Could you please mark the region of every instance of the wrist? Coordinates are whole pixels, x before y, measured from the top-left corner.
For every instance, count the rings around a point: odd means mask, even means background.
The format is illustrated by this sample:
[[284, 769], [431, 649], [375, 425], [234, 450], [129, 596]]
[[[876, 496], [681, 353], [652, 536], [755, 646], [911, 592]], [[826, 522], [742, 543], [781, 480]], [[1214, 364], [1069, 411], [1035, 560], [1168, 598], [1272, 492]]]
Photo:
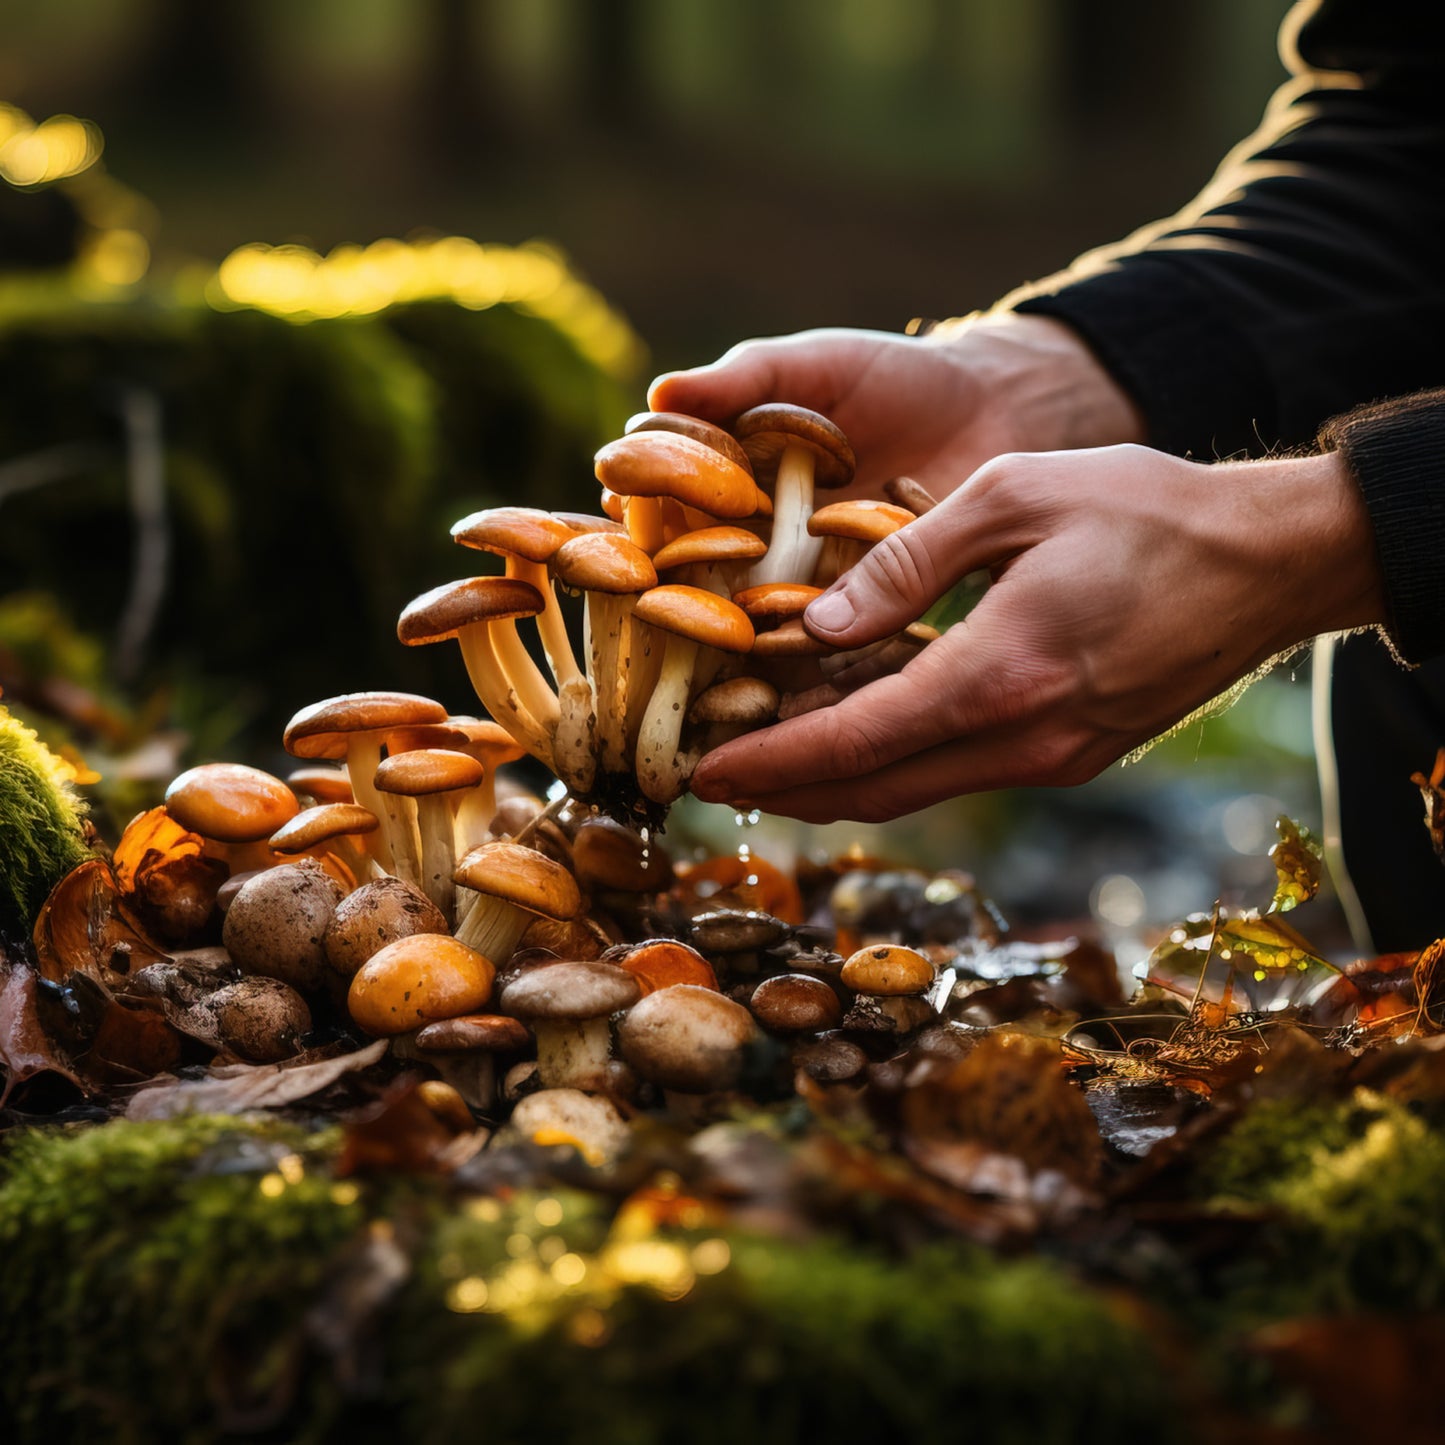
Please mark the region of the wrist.
[[925, 340], [955, 355], [984, 390], [986, 400], [980, 411], [998, 431], [998, 451], [1062, 450], [1147, 441], [1143, 413], [1078, 334], [1066, 324], [1049, 317], [994, 310], [943, 322], [930, 332]]

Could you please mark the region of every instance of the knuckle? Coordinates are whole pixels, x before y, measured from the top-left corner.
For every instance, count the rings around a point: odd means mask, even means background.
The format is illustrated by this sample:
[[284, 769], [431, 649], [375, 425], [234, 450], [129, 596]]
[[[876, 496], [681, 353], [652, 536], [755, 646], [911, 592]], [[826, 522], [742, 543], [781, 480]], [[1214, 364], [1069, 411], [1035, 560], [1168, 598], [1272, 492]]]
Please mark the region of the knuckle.
[[876, 770], [882, 762], [882, 755], [877, 740], [864, 722], [849, 716], [836, 719], [836, 727], [831, 747], [835, 767], [841, 777], [850, 778], [866, 775]]
[[869, 560], [874, 573], [886, 591], [895, 596], [911, 599], [922, 597], [932, 598], [940, 588], [938, 570], [929, 551], [926, 539], [916, 534], [910, 536], [911, 528], [905, 528], [882, 539], [870, 551]]

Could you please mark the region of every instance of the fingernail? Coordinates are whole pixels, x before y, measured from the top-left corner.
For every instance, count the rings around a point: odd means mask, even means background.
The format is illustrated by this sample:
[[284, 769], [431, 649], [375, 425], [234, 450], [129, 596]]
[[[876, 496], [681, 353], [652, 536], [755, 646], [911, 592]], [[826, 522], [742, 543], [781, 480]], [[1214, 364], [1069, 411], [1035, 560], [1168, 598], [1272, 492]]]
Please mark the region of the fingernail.
[[810, 630], [815, 628], [823, 631], [836, 633], [846, 630], [855, 620], [855, 609], [845, 591], [836, 591], [825, 594], [811, 603], [806, 611], [804, 620]]

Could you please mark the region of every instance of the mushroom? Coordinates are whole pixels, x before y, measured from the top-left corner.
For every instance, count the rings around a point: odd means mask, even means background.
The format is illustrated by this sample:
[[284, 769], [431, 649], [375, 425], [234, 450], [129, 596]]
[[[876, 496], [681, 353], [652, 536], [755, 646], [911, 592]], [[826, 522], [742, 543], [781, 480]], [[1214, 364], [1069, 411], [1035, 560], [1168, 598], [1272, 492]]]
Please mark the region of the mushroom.
[[235, 763], [215, 762], [194, 766], [177, 775], [167, 787], [164, 799], [166, 813], [182, 827], [206, 840], [208, 856], [221, 858], [235, 873], [274, 865], [277, 858], [265, 840], [300, 810], [293, 791], [280, 779], [263, 770]]
[[378, 875], [378, 864], [365, 847], [365, 840], [379, 828], [379, 820], [370, 810], [351, 802], [315, 803], [300, 811], [271, 835], [267, 845], [277, 854], [290, 858], [302, 855], [313, 857], [330, 871], [341, 870], [345, 876], [339, 878], [348, 891]]
[[432, 1065], [446, 1082], [452, 1085], [471, 1108], [487, 1111], [494, 1105], [496, 1092], [496, 1060], [499, 1055], [519, 1053], [533, 1041], [531, 1031], [519, 1020], [505, 1015], [473, 1013], [440, 1020], [422, 1026], [412, 1041], [416, 1054]]
[[625, 969], [600, 961], [560, 961], [528, 971], [510, 983], [506, 991], [507, 1011], [530, 1024], [536, 1036], [538, 1073], [545, 1088], [571, 1087], [593, 1092], [606, 1091], [611, 1049], [611, 1015], [635, 1004], [641, 993], [639, 981]]
[[299, 1052], [302, 1038], [312, 1027], [311, 1012], [301, 994], [285, 982], [269, 976], [251, 976], [220, 988], [209, 997], [207, 1004], [215, 1019], [220, 1042], [242, 1058], [259, 1063], [279, 1062]]
[[583, 901], [574, 877], [563, 867], [530, 848], [502, 839], [474, 847], [458, 864], [455, 875], [456, 883], [480, 895], [456, 930], [458, 939], [492, 959], [499, 967], [507, 962], [534, 914], [563, 919], [577, 917], [583, 910]]
[[688, 722], [705, 729], [697, 751], [699, 756], [746, 732], [766, 724], [777, 717], [780, 700], [778, 689], [763, 679], [741, 675], [718, 682], [697, 695], [688, 711]]
[[914, 513], [902, 507], [874, 499], [853, 499], [830, 504], [814, 511], [806, 524], [809, 535], [825, 539], [811, 580], [819, 587], [824, 589], [860, 560], [872, 546], [915, 519]]
[[635, 759], [635, 771], [642, 793], [657, 803], [668, 804], [680, 796], [686, 784], [685, 760], [679, 752], [680, 735], [690, 701], [700, 651], [706, 647], [734, 653], [747, 652], [754, 640], [753, 627], [745, 614], [728, 600], [701, 589], [679, 585], [661, 585], [644, 594], [636, 604], [636, 615], [649, 625], [668, 633], [662, 667], [642, 717]]
[[840, 976], [841, 982], [856, 993], [855, 1005], [845, 1020], [845, 1027], [902, 1032], [915, 1028], [932, 1017], [932, 1011], [923, 998], [935, 981], [934, 963], [916, 950], [897, 944], [879, 944], [857, 949], [844, 963]]
[[746, 572], [748, 564], [766, 555], [767, 544], [757, 533], [740, 526], [716, 525], [690, 531], [663, 546], [652, 559], [658, 574], [669, 573], [669, 580], [702, 587], [730, 597]]
[[920, 483], [911, 477], [901, 476], [886, 481], [883, 486], [884, 495], [893, 503], [909, 510], [917, 517], [923, 515], [938, 505], [937, 499]]
[[339, 902], [323, 936], [323, 948], [329, 965], [349, 980], [374, 953], [387, 944], [419, 933], [447, 933], [449, 923], [433, 901], [415, 886], [388, 874], [360, 887]]
[[[542, 610], [542, 596], [532, 585], [515, 579], [483, 577], [444, 584], [413, 599], [402, 612], [397, 625], [398, 639], [407, 646], [426, 645], [456, 638], [474, 689], [485, 710], [548, 768], [553, 768], [555, 731], [559, 715], [559, 702], [517, 636], [514, 618], [535, 615]], [[445, 712], [428, 721], [444, 721]]]
[[568, 786], [584, 793], [590, 786], [593, 750], [590, 721], [594, 708], [591, 683], [577, 662], [547, 567], [557, 550], [576, 533], [557, 516], [534, 508], [507, 506], [487, 509], [469, 514], [452, 527], [452, 537], [460, 544], [504, 557], [507, 577], [525, 581], [536, 587], [544, 603], [535, 623], [557, 688], [558, 721], [556, 725], [554, 751], [558, 774]]
[[758, 487], [747, 470], [704, 443], [674, 432], [644, 430], [610, 441], [595, 454], [594, 473], [605, 488], [624, 497], [626, 526], [633, 541], [651, 554], [663, 546], [660, 499], [669, 497], [712, 518], [737, 519], [753, 515], [758, 509]]
[[[626, 436], [637, 432], [660, 431], [685, 436], [713, 450], [751, 475], [752, 465], [737, 439], [721, 428], [700, 418], [681, 413], [648, 411], [635, 414], [626, 421], [623, 430]], [[712, 520], [706, 513], [679, 501], [677, 507], [682, 516], [682, 531], [690, 531], [709, 526]], [[766, 493], [759, 493], [759, 499], [766, 502]]]
[[449, 935], [423, 933], [397, 939], [375, 952], [352, 977], [347, 996], [348, 1009], [356, 1025], [373, 1036], [391, 1036], [407, 1033], [431, 1022], [478, 1011], [489, 1002], [496, 970], [490, 960]]
[[645, 840], [633, 829], [611, 818], [600, 816], [588, 819], [581, 824], [573, 841], [573, 868], [579, 883], [590, 892], [657, 893], [665, 891], [673, 879], [672, 862], [666, 851], [655, 840]]
[[633, 691], [645, 686], [645, 655], [651, 650], [645, 630], [633, 627], [633, 613], [638, 596], [657, 584], [657, 573], [647, 554], [621, 534], [598, 532], [574, 537], [560, 547], [551, 562], [561, 584], [585, 594], [589, 666], [595, 700], [597, 759], [604, 771], [616, 773], [627, 769], [626, 723]]
[[733, 426], [759, 480], [774, 479], [774, 517], [768, 553], [751, 570], [753, 584], [811, 579], [822, 543], [808, 534], [807, 521], [812, 512], [815, 487], [842, 487], [854, 477], [855, 455], [844, 434], [822, 414], [785, 403], [768, 403], [743, 412]]
[[623, 1057], [639, 1075], [671, 1094], [709, 1094], [734, 1088], [741, 1077], [748, 1050], [759, 1034], [749, 1010], [719, 992], [697, 985], [681, 984], [657, 990], [633, 1005], [619, 1025], [618, 1042]]
[[765, 979], [752, 993], [748, 1005], [754, 1017], [763, 1028], [774, 1034], [814, 1033], [835, 1028], [842, 1017], [842, 1006], [836, 993], [825, 981], [813, 975], [798, 973], [784, 973]]
[[[372, 780], [381, 758], [382, 740], [388, 731], [407, 724], [442, 721], [448, 715], [441, 703], [410, 693], [375, 691], [340, 695], [303, 708], [293, 716], [283, 732], [283, 745], [292, 756], [305, 759], [344, 758], [355, 800], [380, 818], [385, 808]], [[384, 839], [378, 832], [375, 847], [378, 862], [389, 872], [393, 864]]]
[[[416, 875], [409, 878], [400, 865], [402, 858], [410, 859], [408, 846], [392, 845], [399, 864], [397, 873], [408, 882], [417, 882], [451, 924], [456, 914], [456, 887], [453, 876], [456, 866], [455, 816], [463, 793], [477, 786], [486, 775], [482, 763], [468, 754], [437, 747], [400, 752], [385, 758], [376, 771], [375, 784], [388, 801], [388, 817], [396, 831], [416, 840]], [[403, 809], [410, 804], [409, 816]]]
[[321, 989], [328, 979], [323, 937], [344, 894], [342, 886], [315, 861], [308, 859], [259, 871], [237, 892], [225, 914], [221, 941], [242, 973], [278, 978], [305, 994]]
[[570, 1088], [543, 1088], [518, 1099], [507, 1126], [498, 1136], [499, 1143], [519, 1140], [543, 1146], [571, 1145], [591, 1167], [602, 1167], [614, 1161], [629, 1141], [629, 1125], [610, 1098]]
[[606, 957], [635, 978], [644, 997], [660, 989], [686, 984], [718, 990], [718, 980], [710, 963], [693, 947], [674, 939], [651, 939], [610, 950]]
[[312, 803], [353, 803], [355, 799], [350, 780], [345, 768], [318, 764], [313, 766], [296, 768], [287, 773], [286, 782], [304, 805], [308, 799]]

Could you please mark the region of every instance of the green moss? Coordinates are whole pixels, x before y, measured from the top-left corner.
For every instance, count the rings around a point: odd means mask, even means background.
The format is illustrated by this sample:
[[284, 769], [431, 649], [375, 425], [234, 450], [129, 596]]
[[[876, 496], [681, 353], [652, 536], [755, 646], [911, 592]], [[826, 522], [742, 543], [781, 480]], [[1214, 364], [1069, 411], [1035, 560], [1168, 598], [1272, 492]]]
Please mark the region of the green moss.
[[1262, 1227], [1260, 1254], [1235, 1272], [1238, 1301], [1273, 1318], [1298, 1313], [1362, 1310], [1437, 1310], [1445, 1307], [1445, 1132], [1403, 1102], [1361, 1089], [1346, 1100], [1313, 1104], [1281, 1099], [1258, 1104], [1223, 1141], [1208, 1169], [1205, 1186], [1221, 1211], [1262, 1208], [1279, 1211], [1277, 1222]]
[[34, 734], [0, 705], [0, 938], [22, 939], [28, 937], [33, 922], [51, 888], [68, 871], [89, 856], [82, 829], [83, 802], [67, 782], [68, 771]]
[[[334, 1140], [274, 1122], [203, 1119], [30, 1134], [8, 1151], [0, 1184], [0, 1257], [7, 1261], [0, 1299], [0, 1413], [17, 1421], [16, 1441], [212, 1441], [236, 1432], [271, 1440], [530, 1442], [647, 1445], [673, 1440], [791, 1442], [801, 1439], [1030, 1442], [1101, 1440], [1140, 1430], [1161, 1441], [1181, 1434], [1150, 1344], [1112, 1300], [1044, 1261], [1005, 1261], [957, 1243], [935, 1245], [904, 1261], [837, 1239], [786, 1241], [690, 1224], [654, 1227], [599, 1195], [520, 1193], [505, 1201], [454, 1194], [445, 1181], [395, 1177], [363, 1184], [333, 1179]], [[367, 1242], [408, 1263], [398, 1293], [370, 1290], [385, 1274], [364, 1263]]]

